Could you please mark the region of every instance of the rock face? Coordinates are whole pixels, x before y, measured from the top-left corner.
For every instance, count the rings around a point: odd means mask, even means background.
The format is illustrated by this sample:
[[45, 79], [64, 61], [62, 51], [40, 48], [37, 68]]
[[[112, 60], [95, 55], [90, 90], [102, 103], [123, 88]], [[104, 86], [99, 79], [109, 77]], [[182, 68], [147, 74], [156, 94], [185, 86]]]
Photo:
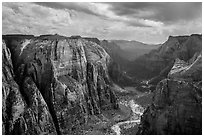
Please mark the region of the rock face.
[[102, 40], [100, 44], [106, 51], [110, 56], [111, 58], [111, 62], [108, 67], [109, 67], [109, 74], [113, 81], [121, 86], [125, 86], [133, 84], [133, 80], [126, 74], [125, 70], [127, 69], [126, 67], [130, 62], [122, 56], [126, 56], [124, 54], [124, 52], [118, 45], [113, 42], [105, 40]]
[[163, 80], [159, 82], [154, 93], [153, 102], [144, 113], [138, 134], [202, 134], [202, 58], [201, 54], [195, 54], [188, 62], [178, 59], [176, 59], [175, 63], [168, 75], [168, 78]]
[[86, 40], [80, 37], [69, 38], [56, 35], [46, 35], [38, 37], [30, 36], [14, 36], [3, 36], [3, 42], [2, 46], [3, 54], [3, 82], [2, 86], [3, 90], [3, 134], [77, 134], [77, 132], [83, 124], [85, 124], [89, 115], [96, 115], [101, 113], [105, 109], [117, 109], [118, 106], [116, 97], [114, 93], [111, 89], [112, 84], [109, 77], [107, 67], [110, 61], [110, 57], [102, 47], [92, 41]]
[[[3, 71], [2, 80], [2, 112], [3, 116], [2, 121], [2, 130], [3, 134], [56, 134], [56, 129], [54, 125], [53, 120], [49, 111], [47, 105], [40, 92], [30, 77], [26, 77], [23, 83], [23, 87], [25, 90], [25, 95], [21, 94], [19, 85], [15, 82], [14, 77], [13, 67], [11, 59], [11, 55], [9, 50], [6, 46], [6, 45], [3, 40], [2, 49], [2, 59], [3, 61], [2, 66], [3, 64], [2, 73]], [[28, 98], [23, 98], [26, 96]], [[27, 102], [28, 100], [29, 104]]]
[[[144, 55], [137, 59], [129, 66], [130, 70], [129, 69], [128, 73], [138, 78], [145, 79], [150, 79], [154, 77], [155, 77], [150, 83], [157, 83], [164, 78], [166, 78], [168, 74], [174, 63], [175, 59], [179, 58], [181, 60], [187, 61], [194, 56], [194, 54], [201, 51], [202, 47], [202, 36], [197, 34], [193, 34], [190, 36], [170, 36], [167, 41], [163, 44], [157, 49], [153, 50], [149, 53]], [[159, 77], [157, 76], [160, 75]]]
[[176, 60], [174, 65], [170, 72], [169, 71], [168, 77], [170, 78], [185, 79], [191, 81], [198, 81], [202, 80], [202, 56], [200, 53], [199, 55], [195, 54], [195, 56], [188, 62], [182, 61], [184, 60], [176, 59]]

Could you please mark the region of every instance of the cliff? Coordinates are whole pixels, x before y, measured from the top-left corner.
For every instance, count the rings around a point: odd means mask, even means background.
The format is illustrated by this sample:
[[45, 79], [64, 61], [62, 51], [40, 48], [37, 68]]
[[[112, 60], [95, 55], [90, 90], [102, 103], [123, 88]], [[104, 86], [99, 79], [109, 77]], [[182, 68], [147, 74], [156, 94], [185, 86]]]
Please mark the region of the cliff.
[[110, 57], [103, 48], [90, 40], [79, 37], [75, 38], [71, 37], [70, 38], [57, 35], [46, 35], [38, 37], [22, 35], [5, 35], [3, 38], [2, 50], [3, 52], [2, 57], [3, 61], [2, 66], [3, 74], [2, 81], [3, 97], [2, 101], [3, 127], [3, 134], [76, 134], [82, 125], [86, 124], [87, 119], [89, 115], [98, 115], [105, 109], [117, 109], [118, 106], [115, 94], [111, 89], [112, 84], [108, 74], [108, 69], [107, 67], [110, 62]]
[[113, 81], [121, 86], [124, 86], [131, 85], [135, 82], [126, 74], [126, 67], [130, 62], [126, 59], [122, 56], [124, 56], [124, 52], [118, 45], [111, 41], [103, 40], [100, 44], [106, 51], [110, 56], [111, 57], [111, 61], [108, 67], [109, 74], [111, 78]]
[[147, 108], [142, 117], [141, 124], [139, 129], [138, 134], [167, 134], [165, 135], [172, 134], [202, 134], [202, 58], [201, 54], [196, 54], [187, 62], [183, 60], [177, 59], [174, 64], [168, 75], [168, 78], [163, 80], [158, 83], [155, 91], [154, 92], [153, 103]]
[[150, 79], [149, 84], [155, 85], [161, 80], [168, 77], [167, 76], [168, 74], [174, 64], [174, 63], [177, 58], [181, 60], [187, 61], [192, 58], [195, 54], [199, 54], [199, 53], [202, 49], [202, 36], [197, 34], [193, 34], [189, 36], [170, 36], [166, 42], [161, 45], [158, 49], [153, 50], [147, 54], [146, 54], [142, 56], [136, 60], [129, 66], [130, 70], [127, 72], [136, 78], [141, 79]]

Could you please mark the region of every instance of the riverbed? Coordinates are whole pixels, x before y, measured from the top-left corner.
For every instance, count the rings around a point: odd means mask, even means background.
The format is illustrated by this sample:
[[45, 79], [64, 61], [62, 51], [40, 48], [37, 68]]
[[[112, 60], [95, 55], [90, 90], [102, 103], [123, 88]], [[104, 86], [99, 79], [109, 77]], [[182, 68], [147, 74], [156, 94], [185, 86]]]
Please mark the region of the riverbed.
[[120, 109], [114, 110], [110, 109], [110, 110], [103, 111], [102, 115], [101, 113], [101, 119], [98, 114], [98, 116], [90, 116], [90, 120], [87, 125], [83, 128], [82, 134], [91, 135], [134, 135], [137, 133], [138, 127], [141, 121], [141, 117], [143, 113], [146, 108], [151, 102], [152, 94], [149, 92], [142, 92], [138, 91], [135, 87], [126, 87], [124, 88], [116, 91], [118, 91], [119, 92], [115, 92], [118, 98], [119, 108]]
[[141, 117], [144, 111], [144, 108], [141, 106], [135, 103], [135, 102], [133, 99], [129, 101], [126, 105], [127, 105], [131, 108], [132, 114], [131, 112], [131, 116], [128, 120], [114, 124], [111, 128], [116, 135], [121, 135], [121, 127], [123, 127], [125, 129], [131, 128], [139, 124], [141, 119]]
[[118, 95], [120, 96], [119, 104], [126, 106], [128, 108], [130, 108], [131, 112], [129, 115], [130, 115], [128, 119], [118, 122], [111, 126], [111, 130], [112, 130], [114, 134], [119, 135], [126, 134], [130, 134], [129, 130], [130, 131], [132, 131], [136, 132], [137, 128], [141, 121], [141, 117], [145, 109], [151, 101], [151, 93], [149, 92], [142, 92], [138, 91], [135, 87], [124, 87], [125, 91], [126, 89], [127, 94], [122, 96]]

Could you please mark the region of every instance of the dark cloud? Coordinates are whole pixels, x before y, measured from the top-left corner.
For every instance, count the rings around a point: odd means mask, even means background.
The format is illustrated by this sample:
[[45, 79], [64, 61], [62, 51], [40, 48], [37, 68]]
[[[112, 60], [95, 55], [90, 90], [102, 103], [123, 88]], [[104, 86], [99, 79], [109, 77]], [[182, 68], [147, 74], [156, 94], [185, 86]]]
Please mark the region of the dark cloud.
[[148, 8], [148, 9], [155, 3], [147, 2], [149, 3], [145, 2], [146, 3], [142, 2], [109, 2], [111, 3], [107, 3], [105, 4], [110, 4], [111, 6], [111, 8], [110, 9], [116, 13], [118, 15], [131, 15], [135, 14], [139, 12], [139, 10], [143, 10]]
[[[200, 17], [201, 19], [202, 9], [202, 3], [200, 2], [148, 2], [108, 2], [104, 4], [108, 4], [110, 6], [109, 10], [110, 10], [114, 13], [119, 16], [124, 16], [130, 18], [136, 18], [162, 22], [166, 24], [171, 24], [175, 23], [179, 21], [189, 21]], [[78, 11], [83, 12], [89, 14], [98, 16], [104, 19], [110, 19], [110, 18], [102, 14], [98, 14], [98, 13], [90, 9], [83, 3], [67, 2], [39, 2], [35, 4], [37, 4], [43, 6], [52, 8], [57, 9], [66, 9]], [[149, 26], [147, 25], [129, 20], [131, 21], [125, 21], [128, 25], [139, 26]]]
[[[201, 17], [202, 11], [202, 3], [200, 2], [191, 3], [185, 2], [187, 3], [181, 2], [174, 2], [176, 3], [168, 2], [161, 3], [157, 2], [151, 2], [153, 3], [147, 2], [130, 2], [124, 3], [126, 2], [122, 2], [118, 3], [106, 3], [111, 5], [110, 10], [111, 10], [116, 14], [120, 16], [136, 17], [140, 18], [153, 20], [156, 21], [160, 21], [166, 23], [170, 23], [182, 20], [187, 21], [200, 17]], [[151, 14], [144, 14], [143, 16], [143, 12], [148, 12]]]

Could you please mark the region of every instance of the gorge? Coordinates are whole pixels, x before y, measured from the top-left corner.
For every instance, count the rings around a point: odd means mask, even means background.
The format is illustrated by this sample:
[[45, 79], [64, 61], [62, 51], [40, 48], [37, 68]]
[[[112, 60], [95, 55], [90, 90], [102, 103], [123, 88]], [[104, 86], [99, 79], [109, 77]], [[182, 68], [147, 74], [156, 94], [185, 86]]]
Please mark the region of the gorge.
[[135, 51], [139, 47], [140, 56], [133, 55], [125, 56], [131, 52], [125, 52], [118, 43], [123, 44], [125, 43], [131, 47], [130, 42], [113, 40], [111, 41], [94, 38], [75, 36], [68, 37], [57, 35], [43, 35], [39, 36], [29, 35], [2, 35], [2, 134], [8, 135], [15, 134], [22, 135], [39, 134], [43, 135], [58, 134], [100, 134], [104, 135], [117, 134], [140, 134], [145, 135], [154, 134], [202, 134], [202, 35], [197, 34], [193, 34], [189, 36], [170, 36], [165, 43], [157, 45], [145, 45], [155, 47], [148, 48], [141, 53], [141, 46], [135, 46]]

